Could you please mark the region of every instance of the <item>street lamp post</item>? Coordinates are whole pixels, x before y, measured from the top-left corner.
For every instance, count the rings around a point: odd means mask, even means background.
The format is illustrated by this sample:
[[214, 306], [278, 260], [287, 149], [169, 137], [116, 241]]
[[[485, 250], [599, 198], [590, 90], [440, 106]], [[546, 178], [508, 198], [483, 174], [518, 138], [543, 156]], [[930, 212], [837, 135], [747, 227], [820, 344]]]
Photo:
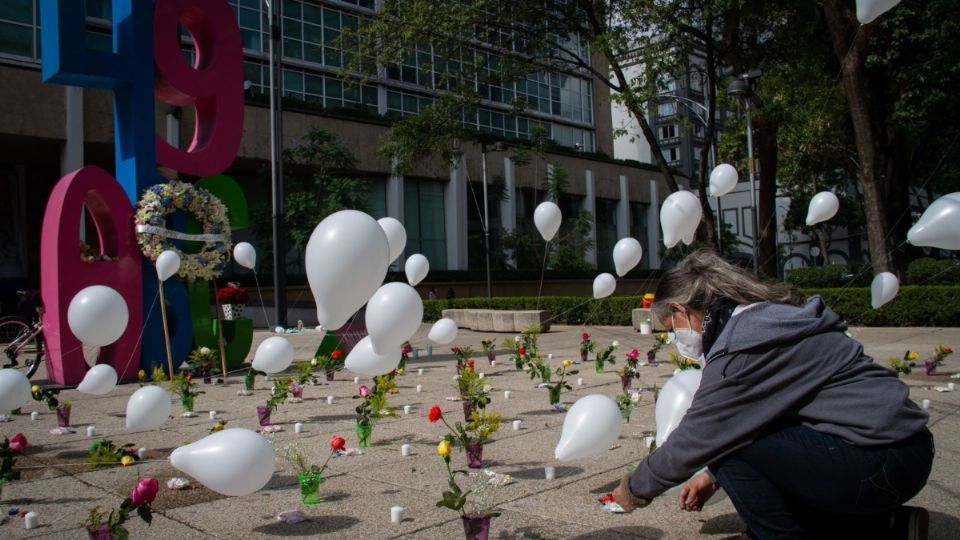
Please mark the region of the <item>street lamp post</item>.
[[751, 80], [759, 75], [759, 70], [733, 78], [728, 86], [728, 93], [741, 99], [744, 104], [747, 128], [748, 171], [749, 175], [752, 216], [753, 240], [753, 268], [755, 276], [759, 274], [758, 265], [758, 250], [760, 233], [759, 228], [759, 221], [757, 213], [757, 205], [755, 179], [755, 164], [753, 148], [751, 98]]
[[482, 181], [484, 214], [483, 221], [484, 242], [486, 269], [486, 290], [488, 299], [492, 297], [492, 289], [490, 251], [489, 218], [488, 192], [487, 179], [487, 162], [486, 158], [487, 150], [487, 146], [485, 142], [481, 142], [482, 160]]
[[275, 0], [265, 0], [269, 24], [269, 77], [271, 126], [270, 130], [271, 152], [271, 183], [272, 205], [271, 213], [273, 236], [273, 273], [275, 316], [276, 325], [285, 327], [287, 323], [286, 278], [286, 246], [283, 228], [283, 198], [282, 129], [282, 82], [280, 73], [281, 35], [279, 24], [280, 14], [280, 6], [274, 9]]

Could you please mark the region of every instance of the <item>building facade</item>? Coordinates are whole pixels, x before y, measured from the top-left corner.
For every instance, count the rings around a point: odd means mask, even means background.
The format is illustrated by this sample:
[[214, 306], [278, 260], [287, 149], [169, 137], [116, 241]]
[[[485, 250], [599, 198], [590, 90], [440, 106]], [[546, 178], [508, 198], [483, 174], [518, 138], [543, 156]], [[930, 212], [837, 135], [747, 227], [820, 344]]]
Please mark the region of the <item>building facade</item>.
[[[440, 90], [423, 69], [435, 59], [429, 48], [417, 49], [400, 65], [381, 67], [379, 76], [359, 84], [342, 78], [340, 71], [350, 53], [339, 46], [339, 34], [375, 12], [375, 0], [286, 0], [275, 3], [282, 15], [283, 146], [290, 147], [313, 126], [335, 133], [358, 158], [350, 175], [368, 181], [370, 212], [374, 217], [392, 216], [403, 222], [409, 236], [405, 255], [424, 253], [434, 270], [482, 269], [483, 159], [489, 180], [503, 183], [507, 197], [488, 208], [494, 238], [532, 221], [533, 207], [544, 198], [543, 180], [550, 167], [563, 167], [569, 175], [568, 212], [590, 211], [597, 218], [590, 236], [596, 246], [586, 254], [590, 265], [611, 268], [610, 251], [619, 237], [637, 235], [649, 256], [643, 266], [656, 267], [657, 210], [662, 181], [653, 167], [627, 164], [608, 157], [614, 153], [609, 94], [605, 85], [582, 73], [535, 73], [520, 81], [481, 88], [485, 99], [473, 117], [464, 120], [469, 127], [507, 139], [527, 139], [533, 126], [542, 126], [558, 147], [523, 167], [512, 162], [509, 151], [482, 151], [481, 145], [465, 143], [462, 156], [454, 165], [427, 158], [410, 174], [399, 177], [376, 151], [392, 118], [416, 113]], [[96, 165], [113, 172], [113, 102], [110, 92], [42, 83], [39, 0], [6, 0], [0, 4], [0, 170], [4, 225], [0, 245], [0, 281], [4, 290], [35, 286], [40, 262], [37, 248], [46, 200], [54, 184], [63, 175], [84, 165]], [[235, 12], [242, 37], [246, 96], [243, 135], [237, 158], [226, 174], [238, 181], [250, 205], [253, 228], [235, 232], [234, 241], [269, 242], [269, 230], [257, 230], [256, 216], [269, 208], [271, 189], [269, 175], [270, 133], [267, 10], [262, 0], [225, 0]], [[158, 103], [155, 112], [158, 135], [184, 148], [192, 137], [192, 111]], [[87, 48], [111, 50], [111, 0], [86, 0]], [[529, 106], [521, 115], [512, 115], [510, 102], [520, 95]], [[302, 273], [300, 256], [290, 253], [288, 271], [292, 275]], [[185, 61], [192, 60], [193, 50], [188, 33], [182, 32]], [[590, 54], [585, 45], [580, 45], [581, 54]]]

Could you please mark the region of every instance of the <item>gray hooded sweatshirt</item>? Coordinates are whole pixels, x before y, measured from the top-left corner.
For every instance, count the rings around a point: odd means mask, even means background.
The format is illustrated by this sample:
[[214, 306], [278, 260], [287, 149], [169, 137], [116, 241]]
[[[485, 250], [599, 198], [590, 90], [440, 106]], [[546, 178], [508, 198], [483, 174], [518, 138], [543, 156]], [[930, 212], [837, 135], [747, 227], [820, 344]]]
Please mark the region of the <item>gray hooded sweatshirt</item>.
[[700, 385], [685, 416], [663, 445], [642, 461], [631, 478], [631, 489], [638, 497], [651, 498], [688, 479], [698, 470], [749, 445], [771, 424], [784, 421], [800, 423], [820, 432], [836, 436], [854, 445], [868, 447], [888, 444], [904, 440], [924, 429], [929, 416], [909, 399], [909, 389], [889, 370], [876, 364], [863, 352], [862, 345], [845, 335], [846, 325], [823, 302], [819, 296], [813, 296], [801, 307], [767, 302], [759, 304], [732, 317], [707, 355]]

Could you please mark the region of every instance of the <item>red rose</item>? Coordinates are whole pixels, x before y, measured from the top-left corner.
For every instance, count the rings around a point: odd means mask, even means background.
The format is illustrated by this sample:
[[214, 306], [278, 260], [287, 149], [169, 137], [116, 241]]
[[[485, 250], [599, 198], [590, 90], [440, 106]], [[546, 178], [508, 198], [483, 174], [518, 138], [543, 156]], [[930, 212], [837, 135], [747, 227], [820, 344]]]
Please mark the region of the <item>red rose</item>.
[[192, 381], [192, 374], [188, 374], [186, 377], [186, 379], [188, 382]]
[[336, 436], [332, 437], [329, 444], [333, 450], [344, 450], [346, 442], [344, 438], [340, 436], [336, 435]]
[[330, 355], [333, 360], [338, 360], [342, 355], [342, 351], [339, 349], [335, 349]]
[[428, 418], [431, 423], [434, 423], [441, 419], [442, 415], [442, 411], [438, 405], [434, 405], [429, 411]]
[[584, 341], [588, 340], [590, 337], [590, 335], [588, 333], [584, 332], [583, 334], [582, 332], [581, 339]]
[[950, 354], [953, 352], [951, 347], [947, 346], [943, 348], [945, 354]]
[[454, 354], [458, 354], [462, 351], [461, 350], [459, 346], [454, 346], [456, 347], [452, 347], [451, 350]]
[[155, 499], [159, 490], [159, 484], [156, 478], [150, 477], [144, 477], [131, 492], [131, 498], [133, 506], [138, 507], [146, 503], [152, 503]]
[[473, 359], [469, 359], [467, 363], [467, 367], [472, 371], [476, 370], [475, 369], [475, 363]]
[[520, 346], [517, 350], [518, 354], [521, 355], [521, 356], [526, 354], [526, 349], [524, 346]]
[[615, 501], [614, 497], [613, 497], [612, 493], [609, 493], [604, 495], [599, 499], [600, 504], [604, 504], [604, 505]]
[[19, 453], [25, 450], [28, 445], [27, 438], [21, 433], [17, 433], [14, 437], [9, 440], [9, 449], [14, 452]]

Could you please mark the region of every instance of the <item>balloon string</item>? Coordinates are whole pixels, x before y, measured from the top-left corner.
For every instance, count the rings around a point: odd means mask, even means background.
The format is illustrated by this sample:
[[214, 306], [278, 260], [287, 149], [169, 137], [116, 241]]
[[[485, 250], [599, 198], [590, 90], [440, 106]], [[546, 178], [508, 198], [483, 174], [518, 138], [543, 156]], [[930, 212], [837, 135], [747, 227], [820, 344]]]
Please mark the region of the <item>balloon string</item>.
[[544, 251], [543, 263], [542, 263], [540, 279], [536, 306], [536, 310], [539, 310], [540, 301], [541, 297], [544, 280], [546, 264], [551, 244], [549, 241], [545, 242]]
[[121, 373], [126, 373], [126, 372], [137, 353], [146, 329], [154, 308], [159, 297], [159, 289], [154, 297], [152, 302], [147, 312], [147, 316], [143, 323], [141, 330], [133, 350], [124, 367]]
[[[259, 285], [258, 276], [255, 269], [253, 273], [258, 296], [261, 306], [263, 312], [265, 325], [269, 329], [272, 325], [270, 324], [267, 312], [263, 298], [260, 283]], [[276, 303], [276, 298], [274, 300]], [[276, 296], [276, 289], [275, 294]]]

